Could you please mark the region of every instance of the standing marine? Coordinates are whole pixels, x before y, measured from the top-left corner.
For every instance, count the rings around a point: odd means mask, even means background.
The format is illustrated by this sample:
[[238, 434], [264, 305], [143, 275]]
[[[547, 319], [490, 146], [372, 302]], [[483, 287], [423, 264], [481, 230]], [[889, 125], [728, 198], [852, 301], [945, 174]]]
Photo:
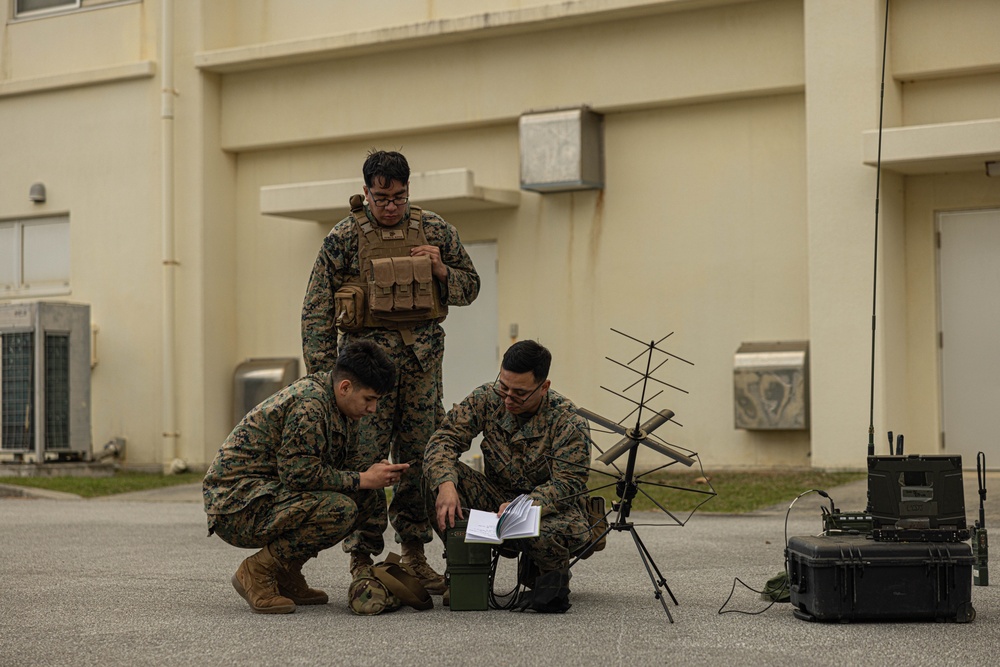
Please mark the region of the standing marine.
[[[387, 351], [400, 376], [395, 389], [380, 399], [376, 414], [366, 420], [363, 438], [371, 438], [374, 461], [391, 456], [391, 461], [411, 466], [394, 486], [387, 514], [402, 548], [402, 562], [414, 570], [427, 590], [434, 593], [444, 592], [444, 580], [425, 560], [424, 545], [434, 537], [419, 490], [425, 444], [443, 419], [442, 372], [445, 333], [441, 325], [449, 306], [469, 305], [478, 295], [481, 281], [454, 227], [436, 214], [410, 205], [409, 166], [405, 157], [397, 152], [371, 151], [363, 165], [364, 195], [350, 197], [351, 213], [332, 228], [318, 253], [305, 295], [302, 314], [303, 353], [308, 373], [328, 369], [341, 345], [358, 340], [371, 340]], [[351, 574], [356, 577], [384, 547], [385, 502], [369, 523], [344, 540], [343, 549], [351, 554]]]

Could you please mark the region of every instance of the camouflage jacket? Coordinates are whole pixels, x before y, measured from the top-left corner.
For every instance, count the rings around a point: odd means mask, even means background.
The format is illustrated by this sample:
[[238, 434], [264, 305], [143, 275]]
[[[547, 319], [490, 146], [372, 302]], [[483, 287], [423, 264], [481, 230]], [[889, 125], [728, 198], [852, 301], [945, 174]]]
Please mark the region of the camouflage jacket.
[[207, 514], [227, 514], [239, 511], [260, 495], [276, 495], [280, 489], [287, 491], [328, 490], [347, 492], [360, 488], [360, 472], [371, 464], [357, 447], [357, 423], [346, 418], [335, 405], [333, 380], [328, 372], [306, 376], [274, 394], [252, 410], [228, 436], [208, 470], [203, 483], [204, 506]]
[[[309, 374], [321, 370], [331, 370], [336, 360], [338, 332], [334, 320], [334, 294], [349, 278], [360, 276], [357, 229], [352, 217], [348, 216], [335, 225], [325, 238], [314, 265], [304, 299], [301, 324], [304, 360]], [[422, 221], [427, 242], [440, 248], [442, 261], [450, 268], [447, 283], [439, 282], [443, 302], [449, 306], [463, 306], [472, 303], [479, 293], [480, 280], [471, 260], [461, 242], [457, 230], [434, 212], [423, 211]], [[438, 322], [431, 321], [413, 326], [415, 340], [412, 349], [425, 372], [440, 367], [444, 344], [444, 331]], [[370, 338], [388, 350], [402, 346], [400, 333], [390, 329], [369, 329], [348, 335], [348, 338]], [[369, 220], [375, 221], [366, 207]], [[405, 224], [408, 218], [404, 216], [400, 224]]]
[[521, 426], [515, 416], [506, 411], [502, 400], [492, 389], [491, 383], [479, 387], [450, 411], [442, 425], [428, 442], [424, 457], [424, 473], [432, 490], [447, 481], [458, 483], [457, 467], [459, 456], [470, 449], [473, 439], [481, 433], [483, 437], [481, 445], [485, 475], [492, 482], [508, 492], [511, 500], [520, 493], [526, 493], [540, 502], [543, 516], [580, 502], [578, 494], [586, 490], [590, 460], [590, 436], [586, 421], [576, 414], [573, 403], [555, 391], [549, 390], [537, 413]]

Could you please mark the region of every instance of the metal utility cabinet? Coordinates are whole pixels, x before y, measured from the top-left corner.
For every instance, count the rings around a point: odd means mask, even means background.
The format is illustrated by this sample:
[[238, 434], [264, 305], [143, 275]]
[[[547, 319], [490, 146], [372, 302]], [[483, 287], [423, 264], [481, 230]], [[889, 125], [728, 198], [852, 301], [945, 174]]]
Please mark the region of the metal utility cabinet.
[[51, 459], [64, 460], [82, 460], [91, 453], [90, 372], [90, 309], [88, 305], [51, 302], [0, 304], [0, 453], [9, 454], [20, 460], [33, 452], [37, 464]]

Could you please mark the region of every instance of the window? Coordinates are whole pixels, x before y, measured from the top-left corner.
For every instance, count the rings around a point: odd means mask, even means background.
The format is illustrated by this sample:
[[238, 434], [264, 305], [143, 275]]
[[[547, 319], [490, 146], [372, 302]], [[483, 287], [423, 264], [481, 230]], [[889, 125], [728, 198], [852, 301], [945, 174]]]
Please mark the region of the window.
[[80, 8], [81, 0], [15, 0], [14, 9], [14, 18], [64, 10]]
[[69, 293], [70, 259], [70, 244], [69, 221], [65, 216], [10, 222], [0, 222], [0, 298], [8, 298], [38, 295], [64, 294]]

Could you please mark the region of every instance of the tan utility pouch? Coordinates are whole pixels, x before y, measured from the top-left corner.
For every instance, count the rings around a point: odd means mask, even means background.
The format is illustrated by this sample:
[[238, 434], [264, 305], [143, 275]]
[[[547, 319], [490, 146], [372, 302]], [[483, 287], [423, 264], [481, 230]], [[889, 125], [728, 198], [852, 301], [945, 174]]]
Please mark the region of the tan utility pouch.
[[599, 496], [585, 497], [584, 507], [590, 528], [590, 538], [585, 548], [592, 546], [583, 557], [585, 559], [594, 553], [602, 550], [606, 547], [608, 527], [605, 499]]
[[337, 328], [343, 331], [350, 332], [360, 330], [364, 326], [365, 302], [365, 290], [360, 285], [344, 285], [334, 294], [335, 321]]
[[398, 311], [405, 312], [413, 309], [414, 305], [413, 296], [413, 262], [411, 257], [393, 257], [392, 262], [395, 283], [393, 297], [393, 310]]
[[393, 290], [395, 283], [392, 257], [372, 260], [372, 275], [369, 285], [369, 307], [374, 314], [391, 313], [393, 309]]

